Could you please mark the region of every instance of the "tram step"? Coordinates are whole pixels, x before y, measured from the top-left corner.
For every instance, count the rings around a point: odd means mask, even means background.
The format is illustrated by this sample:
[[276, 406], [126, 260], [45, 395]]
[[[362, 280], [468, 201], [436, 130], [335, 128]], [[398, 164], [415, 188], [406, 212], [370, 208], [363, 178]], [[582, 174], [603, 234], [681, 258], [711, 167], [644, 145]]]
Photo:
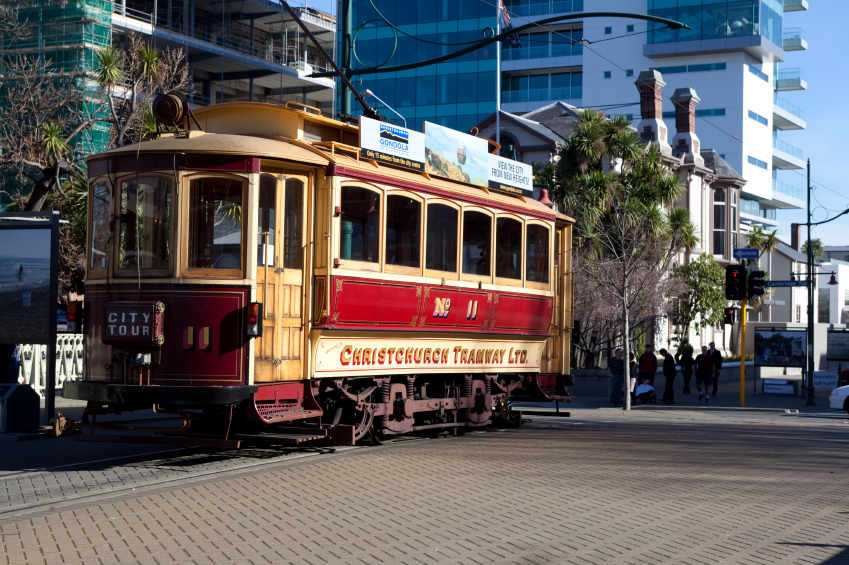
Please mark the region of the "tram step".
[[296, 444], [311, 441], [326, 439], [326, 432], [315, 434], [283, 434], [271, 433], [249, 434], [238, 434], [230, 436], [234, 439], [247, 442], [277, 443], [282, 444]]

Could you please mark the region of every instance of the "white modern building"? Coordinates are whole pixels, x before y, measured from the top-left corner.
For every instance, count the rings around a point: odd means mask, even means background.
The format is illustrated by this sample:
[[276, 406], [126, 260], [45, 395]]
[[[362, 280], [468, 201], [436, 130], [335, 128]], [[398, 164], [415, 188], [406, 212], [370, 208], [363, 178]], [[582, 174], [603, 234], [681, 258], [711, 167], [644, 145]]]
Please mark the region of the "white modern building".
[[[633, 84], [643, 70], [657, 69], [666, 83], [662, 118], [670, 135], [675, 131], [675, 109], [670, 95], [680, 88], [694, 88], [701, 99], [697, 111], [701, 149], [713, 149], [746, 179], [740, 202], [741, 232], [756, 224], [772, 231], [781, 227], [777, 210], [803, 208], [801, 178], [788, 171], [804, 168], [804, 152], [791, 144], [793, 131], [807, 127], [794, 92], [808, 88], [802, 71], [790, 62], [790, 52], [808, 49], [804, 33], [800, 28], [789, 28], [785, 19], [790, 12], [808, 10], [808, 0], [540, 0], [504, 0], [515, 26], [561, 13], [577, 14], [584, 10], [624, 12], [655, 15], [684, 23], [693, 29], [673, 31], [662, 25], [622, 18], [589, 18], [546, 27], [520, 36], [522, 49], [502, 48], [502, 111], [523, 114], [562, 100], [576, 107], [594, 107], [609, 115], [625, 115], [638, 125], [642, 113]], [[570, 39], [583, 37], [589, 45], [571, 45]]]

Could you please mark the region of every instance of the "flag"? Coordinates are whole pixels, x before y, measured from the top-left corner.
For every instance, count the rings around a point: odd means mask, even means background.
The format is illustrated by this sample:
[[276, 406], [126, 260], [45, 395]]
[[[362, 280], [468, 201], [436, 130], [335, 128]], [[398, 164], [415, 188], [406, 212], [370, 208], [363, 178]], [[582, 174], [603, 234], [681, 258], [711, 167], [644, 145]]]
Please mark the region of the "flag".
[[[504, 32], [509, 31], [513, 29], [508, 12], [507, 12], [502, 0], [499, 0], [499, 15], [501, 31]], [[518, 35], [514, 33], [506, 37], [512, 48], [521, 48], [521, 43]]]

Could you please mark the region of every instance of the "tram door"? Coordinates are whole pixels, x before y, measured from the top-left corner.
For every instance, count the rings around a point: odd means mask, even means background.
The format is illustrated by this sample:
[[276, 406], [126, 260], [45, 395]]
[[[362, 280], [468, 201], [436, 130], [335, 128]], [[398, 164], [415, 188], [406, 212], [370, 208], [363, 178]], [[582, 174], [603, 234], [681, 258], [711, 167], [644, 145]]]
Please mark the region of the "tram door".
[[304, 245], [306, 233], [307, 176], [300, 174], [279, 173], [275, 171], [261, 173], [259, 189], [259, 229], [257, 251], [257, 300], [263, 303], [263, 333], [255, 345], [255, 382], [266, 382], [298, 380], [303, 379], [304, 335], [306, 321], [303, 316], [304, 282]]

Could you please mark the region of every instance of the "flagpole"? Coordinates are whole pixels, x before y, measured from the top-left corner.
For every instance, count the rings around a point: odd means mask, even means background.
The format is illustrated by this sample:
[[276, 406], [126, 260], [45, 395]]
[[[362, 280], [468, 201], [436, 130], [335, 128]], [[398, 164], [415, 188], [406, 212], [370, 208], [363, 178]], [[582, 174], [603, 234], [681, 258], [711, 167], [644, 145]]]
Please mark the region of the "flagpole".
[[[496, 143], [500, 146], [501, 142], [500, 137], [500, 114], [501, 94], [500, 90], [501, 76], [501, 40], [496, 43], [497, 66], [496, 89]], [[497, 35], [501, 33], [501, 28], [500, 23], [502, 14], [498, 11], [503, 9], [503, 1], [499, 0], [499, 3], [497, 7], [497, 14], [496, 21], [497, 29], [496, 33]]]

